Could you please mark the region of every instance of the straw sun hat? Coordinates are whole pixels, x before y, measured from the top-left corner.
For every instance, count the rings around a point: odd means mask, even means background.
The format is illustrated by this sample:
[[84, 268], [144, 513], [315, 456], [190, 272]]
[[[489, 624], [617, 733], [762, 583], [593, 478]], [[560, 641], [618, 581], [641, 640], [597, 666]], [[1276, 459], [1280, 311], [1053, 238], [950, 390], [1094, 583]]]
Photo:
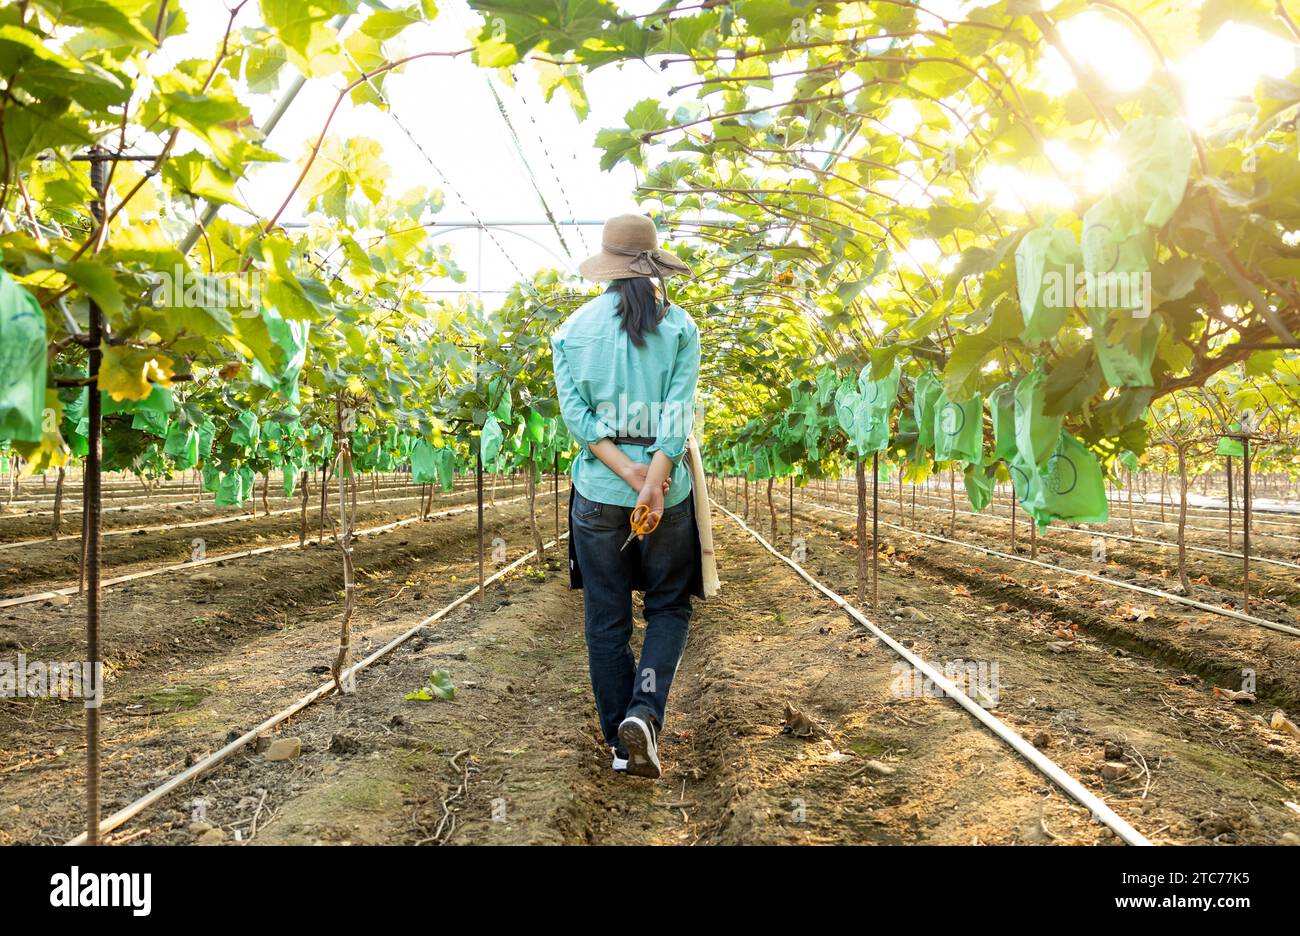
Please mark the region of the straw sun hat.
[[579, 272], [586, 278], [593, 281], [604, 281], [643, 277], [651, 277], [663, 281], [674, 275], [691, 273], [689, 266], [669, 251], [658, 248], [655, 224], [648, 216], [633, 214], [624, 214], [608, 219], [602, 230], [602, 251], [580, 263]]

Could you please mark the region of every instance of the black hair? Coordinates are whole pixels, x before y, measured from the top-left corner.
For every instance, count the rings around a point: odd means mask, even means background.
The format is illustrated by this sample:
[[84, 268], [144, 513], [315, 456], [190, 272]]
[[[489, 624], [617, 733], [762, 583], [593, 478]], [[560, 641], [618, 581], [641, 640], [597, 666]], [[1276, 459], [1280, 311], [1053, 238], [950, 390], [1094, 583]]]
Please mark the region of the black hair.
[[656, 295], [654, 282], [651, 278], [639, 276], [612, 281], [606, 291], [615, 293], [619, 296], [618, 312], [622, 321], [622, 326], [635, 346], [642, 348], [645, 344], [644, 333], [654, 333], [667, 310], [666, 304]]

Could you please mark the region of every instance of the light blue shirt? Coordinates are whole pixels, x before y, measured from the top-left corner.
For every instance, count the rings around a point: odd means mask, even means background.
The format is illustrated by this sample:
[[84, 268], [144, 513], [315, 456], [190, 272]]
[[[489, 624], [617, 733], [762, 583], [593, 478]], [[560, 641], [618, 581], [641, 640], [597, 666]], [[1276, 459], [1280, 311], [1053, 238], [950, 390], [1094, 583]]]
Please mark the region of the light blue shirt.
[[644, 333], [645, 345], [637, 348], [622, 327], [617, 294], [607, 292], [581, 306], [562, 323], [551, 338], [557, 396], [562, 418], [581, 449], [571, 469], [573, 487], [583, 496], [595, 502], [632, 507], [638, 493], [591, 452], [588, 446], [602, 439], [622, 436], [655, 438], [653, 446], [625, 445], [618, 447], [634, 461], [648, 464], [656, 451], [662, 451], [673, 463], [670, 489], [665, 498], [665, 509], [683, 501], [691, 491], [689, 468], [682, 462], [687, 438], [692, 431], [700, 362], [699, 330], [692, 318], [681, 308], [672, 304], [654, 332]]

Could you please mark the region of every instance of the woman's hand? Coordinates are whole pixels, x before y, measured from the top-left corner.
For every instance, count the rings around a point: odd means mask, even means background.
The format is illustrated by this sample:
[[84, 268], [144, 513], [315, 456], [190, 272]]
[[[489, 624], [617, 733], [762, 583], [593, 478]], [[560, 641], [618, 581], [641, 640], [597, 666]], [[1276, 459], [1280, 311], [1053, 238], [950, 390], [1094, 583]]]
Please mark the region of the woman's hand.
[[646, 482], [649, 465], [632, 461], [627, 459], [626, 464], [620, 474], [624, 481], [635, 491], [639, 492]]
[[[649, 464], [633, 462], [629, 459], [627, 469], [621, 475], [627, 484], [635, 491], [639, 492], [648, 484]], [[671, 477], [663, 481], [662, 486], [663, 494], [666, 495], [671, 485]]]
[[[655, 517], [661, 517], [664, 510], [664, 496], [668, 487], [668, 482], [656, 483], [651, 479], [646, 482], [639, 491], [636, 503], [637, 508], [643, 505], [649, 509], [651, 515]], [[637, 538], [644, 539], [644, 535]]]

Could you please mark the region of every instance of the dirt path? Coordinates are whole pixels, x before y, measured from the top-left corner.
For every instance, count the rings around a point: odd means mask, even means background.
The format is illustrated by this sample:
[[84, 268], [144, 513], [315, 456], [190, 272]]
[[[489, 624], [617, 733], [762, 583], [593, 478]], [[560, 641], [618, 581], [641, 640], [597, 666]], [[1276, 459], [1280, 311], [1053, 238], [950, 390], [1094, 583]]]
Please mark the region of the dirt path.
[[[183, 844], [203, 837], [271, 843], [1099, 843], [1116, 841], [1104, 828], [952, 703], [922, 691], [891, 653], [719, 514], [715, 526], [727, 589], [699, 604], [662, 739], [666, 776], [655, 783], [614, 775], [596, 730], [581, 625], [581, 594], [568, 591], [560, 555], [545, 567], [522, 567], [490, 591], [485, 605], [464, 605], [359, 677], [357, 694], [323, 700], [277, 733], [302, 741], [300, 757], [274, 762], [251, 748], [117, 832], [116, 841]], [[995, 711], [1155, 841], [1275, 842], [1298, 821], [1281, 803], [1300, 797], [1300, 746], [1257, 723], [1248, 707], [1215, 704], [1203, 683], [1178, 668], [1116, 645], [1100, 613], [1087, 617], [1066, 653], [1047, 647], [1079, 611], [1076, 598], [1037, 593], [937, 549], [914, 548], [889, 558], [882, 584], [885, 629], [934, 662], [998, 663]], [[224, 585], [215, 597], [183, 582], [150, 584], [148, 601], [181, 604], [170, 622], [142, 614], [110, 643], [121, 667], [105, 708], [107, 810], [124, 804], [320, 682], [337, 619], [335, 554], [328, 550], [219, 569]], [[79, 830], [81, 794], [80, 708], [73, 703], [0, 706], [0, 841], [60, 841]], [[361, 556], [360, 630], [364, 653], [462, 592], [475, 575], [471, 517], [419, 525], [377, 538]], [[809, 569], [843, 594], [851, 594], [855, 558], [847, 522], [798, 516]], [[41, 653], [76, 645], [76, 629], [49, 631], [49, 611], [23, 631]], [[447, 669], [457, 689], [454, 702], [404, 701], [436, 669]], [[786, 701], [815, 718], [825, 736], [804, 740], [781, 731]], [[195, 602], [218, 597], [220, 609], [201, 625], [180, 624]], [[511, 537], [524, 512], [503, 507], [488, 533]], [[1130, 766], [1128, 776], [1104, 781], [1099, 770], [1108, 758]], [[113, 594], [108, 601], [130, 603], [144, 597]]]
[[[491, 592], [487, 607], [464, 606], [360, 678], [356, 695], [329, 699], [301, 715], [281, 733], [301, 738], [304, 753], [289, 762], [271, 762], [251, 749], [120, 832], [121, 841], [189, 842], [206, 829], [190, 825], [197, 800], [229, 842], [235, 833], [258, 842], [565, 842], [671, 843], [900, 842], [1096, 842], [1109, 840], [1104, 830], [949, 701], [897, 692], [900, 672], [893, 656], [721, 516], [717, 535], [731, 586], [720, 598], [700, 604], [663, 737], [666, 776], [656, 784], [615, 775], [597, 738], [581, 626], [581, 600], [556, 568], [521, 570]], [[108, 786], [122, 802], [222, 741], [224, 731], [253, 724], [285, 696], [266, 684], [321, 656], [320, 633], [308, 615], [296, 624], [307, 640], [255, 642], [239, 650], [243, 673], [222, 656], [175, 680], [210, 690], [186, 711], [154, 717], [135, 735], [122, 731], [113, 738]], [[9, 835], [22, 841], [76, 830], [75, 791], [52, 803], [49, 769], [15, 772], [26, 793], [18, 814], [43, 816], [46, 828], [10, 827]], [[403, 702], [435, 668], [448, 668], [458, 691], [454, 702]], [[804, 740], [782, 732], [782, 705], [788, 701], [821, 722], [827, 736]], [[77, 788], [75, 758], [60, 771], [65, 786]], [[305, 689], [310, 680], [294, 678], [284, 688]], [[395, 617], [410, 607], [391, 602]]]

